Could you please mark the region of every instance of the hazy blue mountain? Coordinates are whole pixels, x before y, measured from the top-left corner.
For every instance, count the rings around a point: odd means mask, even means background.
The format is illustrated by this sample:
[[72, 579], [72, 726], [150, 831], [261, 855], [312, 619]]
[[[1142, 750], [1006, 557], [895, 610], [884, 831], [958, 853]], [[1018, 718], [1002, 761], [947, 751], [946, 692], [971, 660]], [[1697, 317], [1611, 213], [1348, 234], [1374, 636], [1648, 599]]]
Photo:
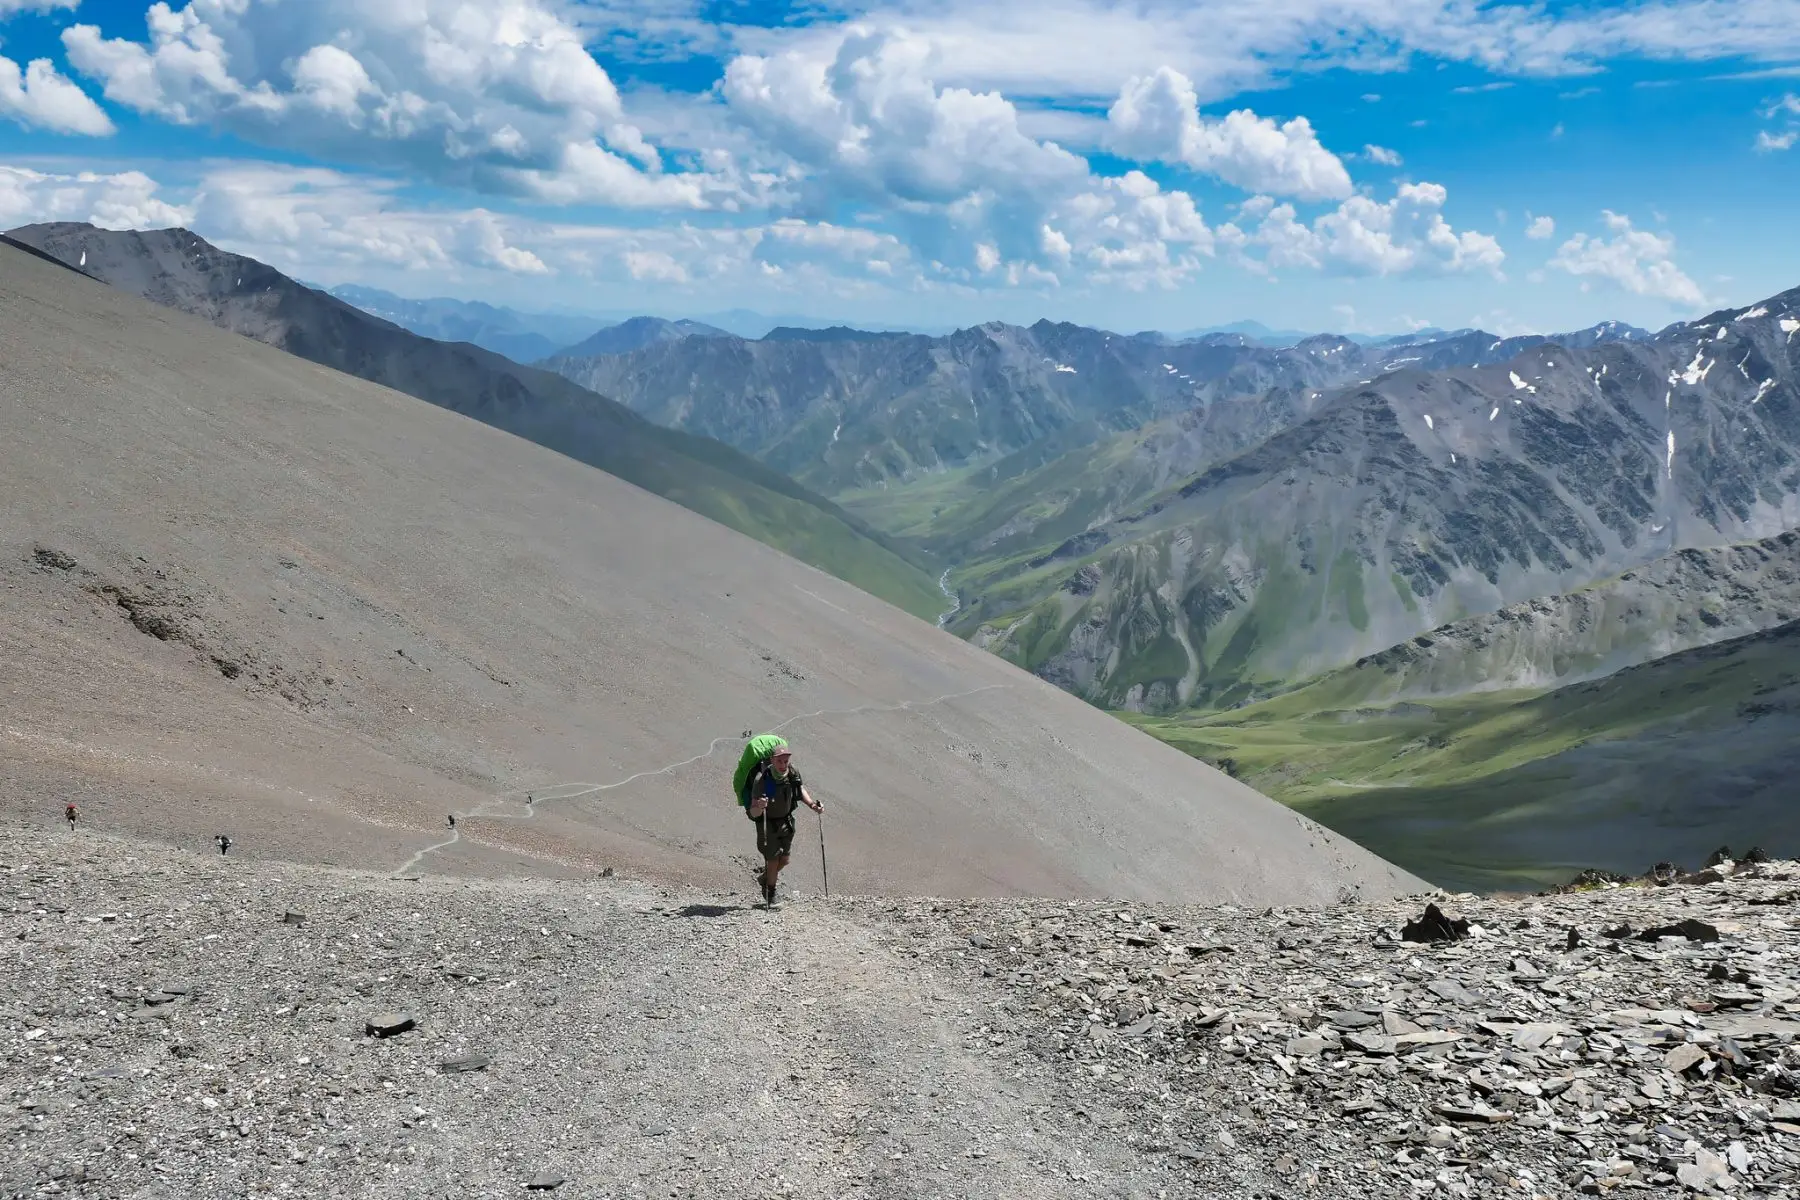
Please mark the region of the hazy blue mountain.
[[327, 290], [332, 296], [414, 333], [440, 341], [471, 343], [521, 363], [534, 362], [591, 333], [599, 320], [592, 316], [521, 312], [480, 302], [445, 298], [407, 299], [382, 290], [356, 285], [343, 285]]

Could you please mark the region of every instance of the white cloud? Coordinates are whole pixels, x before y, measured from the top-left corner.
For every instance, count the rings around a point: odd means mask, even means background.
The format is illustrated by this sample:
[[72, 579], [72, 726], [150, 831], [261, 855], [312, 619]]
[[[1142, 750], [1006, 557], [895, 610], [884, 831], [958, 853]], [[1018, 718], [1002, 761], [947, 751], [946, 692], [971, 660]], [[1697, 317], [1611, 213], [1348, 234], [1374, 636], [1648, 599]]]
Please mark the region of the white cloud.
[[[1501, 76], [1572, 76], [1590, 73], [1609, 59], [1632, 57], [1674, 61], [1736, 59], [1784, 64], [1800, 58], [1800, 22], [1794, 19], [1793, 0], [1647, 0], [1631, 5], [1546, 5], [1525, 0], [1408, 0], [1384, 5], [1358, 0], [1141, 0], [1128, 4], [1115, 0], [907, 0], [884, 5], [871, 0], [835, 0], [813, 12], [847, 13], [860, 22], [901, 21], [938, 50], [938, 82], [978, 90], [997, 87], [1012, 96], [1112, 99], [1121, 81], [1169, 66], [1187, 76], [1207, 103], [1266, 85], [1290, 68], [1401, 71], [1419, 54], [1473, 65]], [[834, 36], [830, 26], [797, 23], [769, 28], [738, 27], [730, 33], [740, 47], [767, 55]], [[628, 13], [684, 7], [646, 2], [604, 5]]]
[[1308, 200], [1342, 199], [1352, 193], [1350, 178], [1341, 161], [1322, 146], [1306, 117], [1296, 117], [1280, 125], [1247, 109], [1234, 110], [1221, 120], [1209, 120], [1198, 112], [1198, 97], [1191, 79], [1166, 65], [1149, 75], [1133, 78], [1125, 84], [1108, 114], [1110, 148], [1131, 159], [1184, 165], [1247, 190]]
[[294, 273], [316, 273], [321, 267], [382, 267], [453, 274], [464, 267], [513, 275], [545, 275], [551, 269], [537, 253], [518, 244], [506, 218], [484, 209], [444, 211], [409, 209], [396, 198], [397, 185], [318, 168], [298, 168], [266, 163], [240, 163], [216, 167], [204, 176], [192, 199], [194, 230], [226, 247]]
[[1376, 164], [1391, 167], [1400, 167], [1403, 163], [1402, 156], [1395, 150], [1372, 144], [1365, 144], [1362, 157]]
[[1134, 170], [1121, 177], [1102, 180], [1097, 188], [1068, 199], [1054, 216], [1055, 227], [1071, 245], [1071, 260], [1082, 267], [1090, 278], [1131, 288], [1174, 288], [1200, 271], [1203, 259], [1215, 254], [1215, 233], [1205, 223], [1191, 197], [1183, 191], [1163, 191], [1154, 180]]
[[1507, 81], [1491, 81], [1484, 84], [1459, 86], [1451, 89], [1454, 94], [1475, 94], [1486, 93], [1509, 89], [1515, 86], [1513, 82]]
[[663, 172], [659, 154], [629, 120], [613, 82], [550, 0], [409, 0], [405, 3], [317, 0], [294, 4], [253, 4], [243, 0], [194, 0], [178, 10], [159, 0], [147, 9], [145, 41], [104, 37], [96, 25], [75, 24], [61, 35], [71, 66], [102, 84], [108, 100], [173, 123], [217, 125], [249, 141], [387, 169], [404, 164], [440, 182], [626, 207], [700, 207], [706, 181]]
[[923, 204], [949, 204], [979, 192], [1029, 194], [1081, 184], [1089, 174], [1085, 160], [1056, 145], [1024, 134], [1013, 105], [998, 93], [939, 87], [932, 78], [932, 47], [907, 33], [854, 30], [827, 56], [796, 52], [775, 57], [741, 56], [728, 64], [720, 89], [733, 113], [776, 147], [836, 182], [864, 194]]
[[186, 225], [192, 220], [192, 210], [166, 202], [158, 197], [159, 186], [149, 176], [135, 171], [110, 174], [90, 172], [53, 173], [0, 164], [0, 230], [25, 224], [55, 221], [81, 221], [109, 229], [162, 228]]
[[1800, 94], [1788, 93], [1762, 111], [1763, 117], [1771, 119], [1782, 115], [1788, 118], [1789, 128], [1783, 132], [1759, 131], [1753, 147], [1758, 153], [1767, 153], [1785, 151], [1792, 148], [1800, 139]]
[[822, 212], [846, 200], [873, 208], [900, 233], [921, 276], [988, 286], [1055, 285], [1067, 270], [1138, 286], [1166, 284], [1199, 270], [1199, 259], [1211, 250], [1211, 235], [1187, 194], [1163, 189], [1137, 171], [1113, 179], [1095, 176], [1082, 156], [1024, 132], [1017, 109], [999, 93], [940, 87], [932, 77], [936, 59], [929, 44], [902, 31], [858, 32], [772, 57], [742, 56], [729, 64], [720, 91], [735, 116], [799, 165], [803, 209]]
[[1544, 240], [1553, 237], [1555, 232], [1555, 224], [1554, 219], [1548, 216], [1538, 216], [1531, 220], [1526, 230], [1526, 237], [1535, 240]]
[[632, 280], [641, 282], [686, 283], [690, 278], [685, 268], [666, 252], [658, 250], [626, 250], [622, 256]]
[[1701, 308], [1707, 301], [1697, 284], [1673, 263], [1674, 238], [1634, 228], [1629, 217], [1606, 210], [1602, 218], [1614, 237], [1607, 238], [1578, 233], [1563, 244], [1549, 264], [1583, 280], [1584, 289], [1591, 278], [1610, 282], [1635, 294], [1660, 298], [1684, 307]]
[[114, 133], [114, 125], [105, 113], [79, 86], [62, 76], [48, 59], [39, 58], [31, 61], [23, 72], [14, 60], [0, 55], [0, 117], [9, 118], [28, 128], [36, 128], [58, 133], [103, 136]]
[[37, 11], [48, 12], [58, 9], [76, 9], [81, 0], [0, 0], [0, 20], [25, 11]]
[[1393, 199], [1381, 204], [1365, 196], [1353, 196], [1309, 225], [1299, 220], [1293, 205], [1263, 202], [1245, 205], [1240, 219], [1257, 223], [1247, 231], [1234, 223], [1217, 230], [1219, 241], [1230, 249], [1237, 260], [1254, 270], [1309, 268], [1353, 275], [1447, 274], [1482, 271], [1498, 274], [1506, 255], [1492, 236], [1470, 231], [1456, 233], [1441, 214], [1448, 192], [1440, 184], [1400, 184]]

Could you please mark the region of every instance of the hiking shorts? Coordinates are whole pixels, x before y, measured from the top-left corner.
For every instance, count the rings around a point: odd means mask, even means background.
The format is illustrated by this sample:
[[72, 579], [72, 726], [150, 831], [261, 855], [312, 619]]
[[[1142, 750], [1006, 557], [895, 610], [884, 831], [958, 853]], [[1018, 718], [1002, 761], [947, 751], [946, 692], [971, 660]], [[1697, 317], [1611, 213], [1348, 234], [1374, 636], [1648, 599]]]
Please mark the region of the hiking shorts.
[[792, 813], [784, 819], [773, 819], [766, 817], [754, 818], [757, 836], [757, 848], [765, 860], [778, 859], [789, 855], [795, 835], [796, 827]]

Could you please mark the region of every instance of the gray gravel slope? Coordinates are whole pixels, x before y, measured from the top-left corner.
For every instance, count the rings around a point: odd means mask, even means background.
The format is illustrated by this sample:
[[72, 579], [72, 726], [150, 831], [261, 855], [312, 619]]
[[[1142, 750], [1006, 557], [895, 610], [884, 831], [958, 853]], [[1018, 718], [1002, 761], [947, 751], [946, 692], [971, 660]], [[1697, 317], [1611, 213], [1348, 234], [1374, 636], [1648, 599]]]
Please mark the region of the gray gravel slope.
[[[1210, 769], [992, 657], [827, 576], [616, 479], [452, 413], [306, 362], [0, 248], [0, 732], [0, 809], [39, 818], [73, 797], [104, 827], [193, 844], [230, 831], [242, 853], [390, 869], [583, 874], [612, 863], [673, 880], [736, 884], [747, 867], [748, 829], [724, 784], [744, 730], [783, 729], [830, 813], [832, 881], [866, 892], [1074, 895], [1296, 903], [1413, 889], [1417, 881]], [[817, 859], [806, 841], [795, 882], [812, 886]], [[448, 812], [463, 813], [454, 843], [445, 843]]]
[[[986, 998], [880, 944], [870, 926], [826, 903], [751, 909], [747, 897], [682, 895], [618, 879], [561, 889], [538, 881], [395, 880], [351, 871], [239, 862], [97, 838], [13, 832], [0, 874], [0, 981], [0, 1196], [65, 1194], [198, 1200], [259, 1194], [389, 1197], [514, 1195], [546, 1172], [565, 1179], [555, 1196], [1153, 1197], [1175, 1182], [1171, 1167], [1086, 1135], [1055, 1067], [996, 1049], [978, 1030]], [[388, 1037], [369, 1036], [367, 1022], [387, 1012], [411, 1019], [412, 1028]]]

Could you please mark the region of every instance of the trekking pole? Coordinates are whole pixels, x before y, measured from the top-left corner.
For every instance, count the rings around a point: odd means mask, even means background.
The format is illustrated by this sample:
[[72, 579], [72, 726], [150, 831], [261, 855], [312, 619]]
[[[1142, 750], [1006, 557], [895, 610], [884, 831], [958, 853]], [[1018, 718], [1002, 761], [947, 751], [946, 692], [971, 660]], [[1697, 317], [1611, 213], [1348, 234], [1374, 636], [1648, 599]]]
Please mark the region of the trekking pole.
[[824, 882], [824, 895], [829, 898], [829, 880], [823, 826], [823, 814], [820, 810], [818, 817], [819, 838], [821, 855], [821, 865]]

